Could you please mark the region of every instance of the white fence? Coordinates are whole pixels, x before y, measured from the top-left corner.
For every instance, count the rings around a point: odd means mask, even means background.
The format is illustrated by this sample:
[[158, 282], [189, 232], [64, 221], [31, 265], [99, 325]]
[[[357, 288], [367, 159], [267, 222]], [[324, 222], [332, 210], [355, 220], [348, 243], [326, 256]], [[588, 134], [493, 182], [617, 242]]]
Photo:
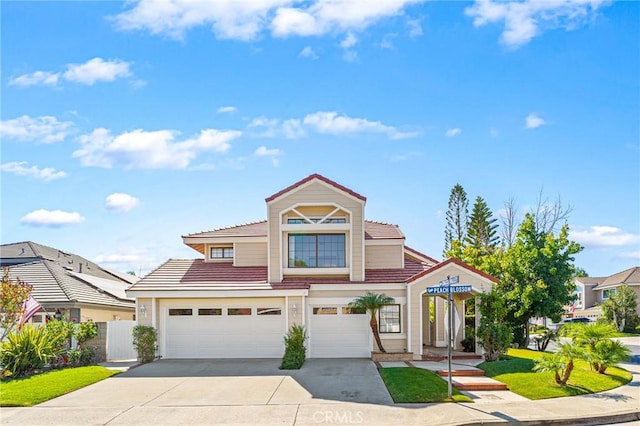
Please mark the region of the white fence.
[[136, 321], [130, 320], [120, 320], [118, 321], [111, 321], [107, 322], [106, 353], [107, 360], [121, 360], [136, 359], [137, 355], [132, 342], [132, 328], [136, 325]]

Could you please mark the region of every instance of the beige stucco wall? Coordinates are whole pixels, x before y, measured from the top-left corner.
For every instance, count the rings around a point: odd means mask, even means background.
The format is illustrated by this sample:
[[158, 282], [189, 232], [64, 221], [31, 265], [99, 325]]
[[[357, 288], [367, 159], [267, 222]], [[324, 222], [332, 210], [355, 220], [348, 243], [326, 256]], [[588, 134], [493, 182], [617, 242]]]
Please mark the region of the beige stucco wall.
[[235, 266], [267, 266], [267, 242], [263, 243], [235, 243], [234, 256], [234, 262]]
[[287, 210], [299, 203], [308, 204], [325, 205], [335, 203], [351, 211], [352, 215], [348, 220], [352, 227], [352, 233], [347, 237], [351, 242], [352, 250], [346, 257], [352, 272], [352, 280], [357, 281], [363, 280], [364, 211], [364, 203], [349, 196], [343, 194], [331, 187], [317, 182], [313, 182], [268, 204], [269, 240], [269, 253], [270, 257], [269, 272], [269, 281], [274, 282], [279, 282], [283, 265], [286, 264], [286, 250], [283, 250], [283, 241], [287, 242], [280, 231], [280, 213]]
[[94, 322], [104, 322], [118, 320], [134, 320], [134, 309], [119, 309], [110, 307], [100, 308], [88, 308], [82, 307], [80, 310], [81, 322], [85, 322], [90, 320]]
[[404, 249], [402, 244], [395, 244], [391, 245], [365, 245], [365, 268], [370, 269], [401, 268], [403, 267], [404, 259], [403, 253]]
[[303, 305], [303, 301], [301, 296], [294, 297], [288, 297], [288, 307], [289, 305], [288, 314], [289, 314], [288, 321], [288, 326], [290, 327], [294, 324], [300, 325], [304, 325], [303, 320], [303, 313], [305, 308]]
[[[459, 276], [459, 285], [472, 285], [474, 289], [484, 292], [489, 292], [492, 286], [491, 281], [467, 270], [452, 263], [410, 284], [409, 290], [411, 331], [409, 337], [411, 350], [416, 358], [422, 353], [422, 348], [421, 344], [423, 335], [420, 332], [420, 324], [423, 319], [420, 311], [421, 301], [428, 304], [428, 298], [423, 296], [427, 287], [436, 286], [448, 276]], [[435, 297], [436, 305], [436, 335], [431, 339], [435, 342], [440, 341], [446, 342], [444, 324], [445, 316], [444, 301], [446, 300], [441, 297]], [[458, 313], [461, 318], [460, 325], [457, 332], [457, 348], [463, 335], [464, 323], [462, 304], [462, 298], [469, 298], [469, 294], [453, 296], [458, 309]], [[429, 323], [423, 323], [423, 328]]]
[[354, 299], [365, 294], [367, 291], [371, 291], [375, 293], [382, 293], [388, 296], [396, 298], [397, 297], [405, 297], [407, 292], [403, 289], [391, 290], [377, 290], [370, 286], [364, 287], [360, 289], [339, 290], [340, 284], [327, 285], [328, 290], [309, 290], [309, 297], [348, 297]]
[[[138, 301], [137, 323], [138, 325], [149, 326], [153, 326], [152, 321], [152, 307], [151, 303], [152, 299], [150, 298], [139, 298]], [[141, 309], [142, 305], [144, 305], [147, 313], [143, 313]]]
[[[406, 352], [406, 339], [403, 338], [399, 339], [392, 339], [384, 338], [384, 334], [381, 334], [381, 339], [384, 349], [388, 352]], [[374, 339], [374, 347], [377, 351], [377, 346]]]

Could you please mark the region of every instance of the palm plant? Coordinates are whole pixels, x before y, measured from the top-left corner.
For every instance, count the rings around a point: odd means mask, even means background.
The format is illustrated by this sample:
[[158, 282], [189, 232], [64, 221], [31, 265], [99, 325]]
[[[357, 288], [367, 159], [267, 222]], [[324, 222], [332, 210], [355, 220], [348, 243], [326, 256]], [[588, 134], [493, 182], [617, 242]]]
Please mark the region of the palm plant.
[[605, 366], [603, 372], [609, 366], [614, 365], [626, 358], [621, 349], [609, 348], [610, 337], [616, 332], [615, 326], [605, 323], [594, 323], [596, 324], [585, 325], [583, 324], [574, 326], [568, 335], [573, 338], [574, 342], [582, 346], [586, 351], [586, 358], [589, 359], [592, 370], [599, 372], [602, 367], [601, 365], [600, 358], [607, 359], [610, 352], [612, 356], [617, 353], [619, 360]]
[[592, 367], [596, 371], [601, 374], [604, 374], [607, 368], [627, 360], [631, 354], [631, 350], [619, 341], [615, 340], [602, 340], [595, 345], [594, 349], [589, 352], [588, 357]]
[[574, 367], [574, 360], [584, 357], [583, 349], [578, 344], [572, 343], [566, 343], [564, 344], [560, 344], [556, 353], [550, 356], [540, 358], [536, 363], [534, 370], [539, 372], [552, 371], [554, 372], [554, 379], [556, 383], [565, 386], [569, 379]]
[[370, 326], [380, 352], [386, 352], [381, 342], [378, 327], [377, 314], [381, 307], [385, 305], [392, 304], [396, 301], [391, 297], [384, 294], [380, 294], [368, 292], [364, 295], [359, 297], [349, 303], [349, 308], [366, 311], [370, 312]]

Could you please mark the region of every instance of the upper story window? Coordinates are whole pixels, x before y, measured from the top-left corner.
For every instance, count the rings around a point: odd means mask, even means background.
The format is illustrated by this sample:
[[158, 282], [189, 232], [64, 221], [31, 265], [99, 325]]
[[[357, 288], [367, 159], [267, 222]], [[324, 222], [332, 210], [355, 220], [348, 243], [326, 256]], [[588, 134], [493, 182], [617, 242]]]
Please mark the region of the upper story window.
[[[323, 224], [327, 223], [332, 224], [346, 224], [346, 218], [327, 218], [322, 222]], [[301, 218], [288, 218], [287, 221], [288, 224], [307, 224], [310, 222], [305, 219]], [[310, 218], [309, 220], [313, 223], [319, 223], [323, 218]]]
[[289, 268], [337, 268], [346, 266], [345, 245], [345, 234], [289, 234], [288, 240]]
[[219, 260], [221, 259], [225, 259], [232, 260], [234, 256], [234, 251], [233, 247], [212, 247], [210, 250], [210, 255], [211, 259]]
[[614, 288], [610, 289], [606, 289], [602, 291], [602, 300], [606, 300], [612, 296], [616, 294], [617, 290]]

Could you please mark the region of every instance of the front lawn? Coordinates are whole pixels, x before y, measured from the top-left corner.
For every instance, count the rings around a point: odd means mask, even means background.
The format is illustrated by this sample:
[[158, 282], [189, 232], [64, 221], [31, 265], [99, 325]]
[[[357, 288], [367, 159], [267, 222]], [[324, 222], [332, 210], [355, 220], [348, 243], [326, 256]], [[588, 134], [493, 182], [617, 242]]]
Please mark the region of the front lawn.
[[520, 349], [510, 349], [506, 360], [482, 363], [478, 367], [484, 370], [486, 376], [506, 384], [512, 392], [533, 400], [595, 393], [604, 391], [618, 387], [627, 383], [632, 380], [632, 374], [625, 370], [613, 367], [608, 368], [605, 374], [599, 374], [591, 371], [589, 365], [586, 361], [576, 360], [574, 369], [571, 375], [568, 385], [563, 387], [555, 383], [552, 372], [533, 372], [534, 360], [550, 354], [542, 352]]
[[473, 402], [473, 400], [454, 388], [452, 401], [448, 399], [447, 382], [435, 373], [430, 371], [418, 368], [393, 367], [395, 368], [383, 368], [378, 370], [392, 398], [395, 403], [420, 403], [443, 402]]
[[0, 406], [32, 406], [49, 400], [97, 382], [119, 373], [100, 366], [88, 366], [86, 367], [70, 368], [52, 371], [25, 378], [21, 378], [0, 382]]

